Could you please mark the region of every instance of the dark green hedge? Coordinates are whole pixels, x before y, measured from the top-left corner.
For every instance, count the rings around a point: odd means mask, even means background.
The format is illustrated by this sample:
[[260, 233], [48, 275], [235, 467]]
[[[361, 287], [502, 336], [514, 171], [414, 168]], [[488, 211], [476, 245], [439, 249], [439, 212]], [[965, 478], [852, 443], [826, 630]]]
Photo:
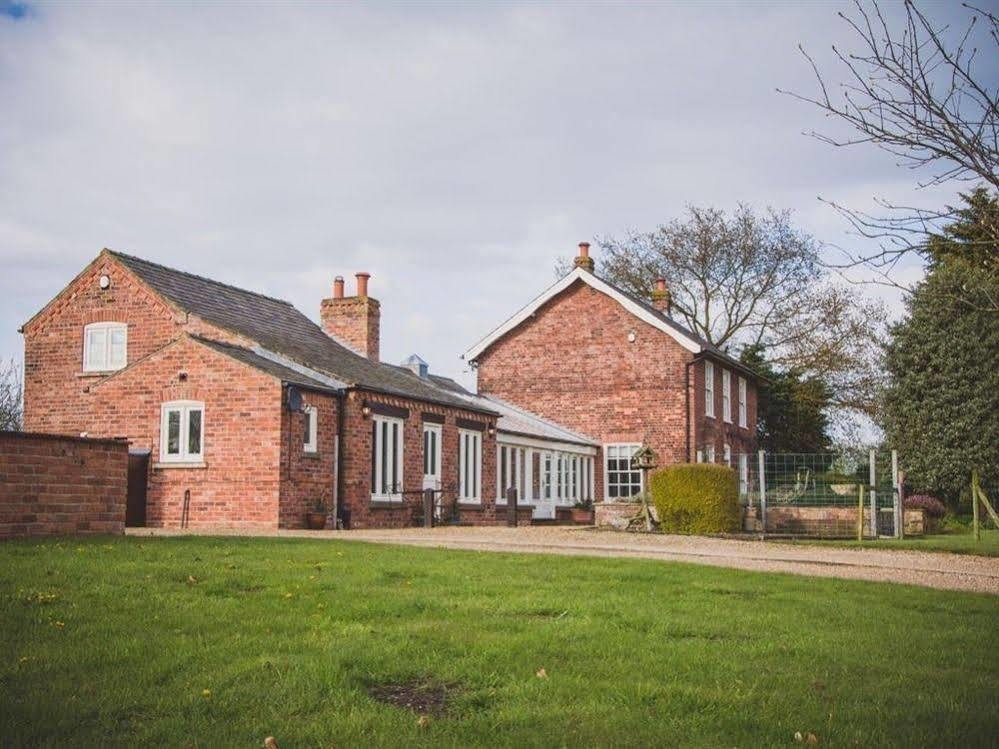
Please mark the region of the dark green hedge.
[[652, 474], [650, 479], [652, 500], [657, 510], [662, 530], [669, 533], [698, 534], [736, 532], [740, 530], [741, 520], [737, 473], [730, 468], [711, 464], [680, 464], [661, 469]]

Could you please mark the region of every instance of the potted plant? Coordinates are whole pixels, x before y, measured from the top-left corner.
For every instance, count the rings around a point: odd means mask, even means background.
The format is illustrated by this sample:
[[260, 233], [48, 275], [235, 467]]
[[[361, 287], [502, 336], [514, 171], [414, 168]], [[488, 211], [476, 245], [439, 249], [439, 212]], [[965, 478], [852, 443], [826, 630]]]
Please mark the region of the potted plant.
[[317, 500], [312, 510], [306, 513], [306, 523], [308, 528], [312, 530], [320, 530], [324, 529], [327, 521], [327, 515], [325, 501], [321, 500]]
[[593, 501], [590, 499], [576, 501], [571, 510], [571, 517], [574, 524], [591, 525], [594, 521]]

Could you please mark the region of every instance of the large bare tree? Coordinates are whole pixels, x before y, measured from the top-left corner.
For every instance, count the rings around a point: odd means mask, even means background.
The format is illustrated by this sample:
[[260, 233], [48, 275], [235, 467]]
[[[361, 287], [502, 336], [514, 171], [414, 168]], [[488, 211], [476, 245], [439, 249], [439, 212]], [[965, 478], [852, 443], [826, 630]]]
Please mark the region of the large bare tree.
[[[838, 148], [870, 143], [895, 156], [901, 166], [912, 169], [917, 188], [959, 185], [963, 192], [979, 186], [999, 192], [999, 80], [987, 81], [979, 62], [991, 67], [999, 57], [999, 20], [993, 13], [965, 3], [961, 6], [968, 14], [960, 29], [934, 23], [912, 0], [904, 1], [902, 23], [892, 23], [876, 1], [856, 1], [854, 14], [838, 13], [852, 31], [857, 49], [848, 52], [832, 47], [840, 66], [842, 81], [835, 85], [803, 47], [801, 51], [811, 66], [818, 83], [817, 94], [809, 95], [778, 90], [817, 106], [853, 134], [840, 137], [826, 133], [809, 132], [813, 136]], [[890, 272], [905, 255], [925, 252], [928, 240], [953, 219], [956, 209], [927, 210], [878, 197], [879, 212], [863, 212], [832, 202], [860, 235], [874, 241], [873, 251], [843, 251], [843, 267], [867, 266], [883, 283], [900, 286]]]
[[671, 315], [712, 344], [736, 354], [743, 346], [762, 345], [770, 362], [820, 377], [831, 387], [836, 404], [870, 413], [875, 406], [874, 387], [878, 378], [877, 351], [884, 314], [878, 305], [864, 299], [855, 289], [832, 283], [827, 269], [823, 268], [815, 240], [792, 224], [789, 212], [769, 209], [759, 214], [744, 204], [731, 214], [712, 208], [688, 207], [686, 214], [647, 233], [633, 233], [622, 239], [599, 239], [601, 274], [637, 296], [649, 299], [657, 277], [665, 278], [671, 294]]
[[0, 430], [17, 430], [21, 429], [23, 410], [23, 392], [21, 371], [12, 358], [6, 365], [0, 365]]

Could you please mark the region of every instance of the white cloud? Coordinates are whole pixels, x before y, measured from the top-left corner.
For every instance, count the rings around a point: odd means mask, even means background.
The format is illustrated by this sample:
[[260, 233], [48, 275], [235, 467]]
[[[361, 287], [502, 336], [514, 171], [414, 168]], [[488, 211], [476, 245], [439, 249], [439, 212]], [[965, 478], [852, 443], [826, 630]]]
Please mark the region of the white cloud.
[[647, 5], [632, 6], [276, 5], [116, 4], [43, 4], [23, 20], [0, 18], [0, 261], [0, 352], [19, 352], [17, 328], [105, 245], [288, 299], [314, 317], [334, 275], [368, 269], [383, 306], [383, 354], [392, 361], [417, 351], [440, 373], [460, 374], [459, 353], [550, 283], [554, 258], [566, 255], [583, 239], [653, 226], [693, 203], [731, 207], [740, 201], [795, 209], [800, 223], [826, 242], [844, 242], [844, 225], [816, 196], [867, 200], [882, 189], [908, 199], [909, 178], [872, 149], [834, 150], [800, 134], [824, 124], [812, 108], [773, 92], [776, 86], [811, 91], [810, 73], [795, 44], [822, 51], [842, 36], [834, 7]]

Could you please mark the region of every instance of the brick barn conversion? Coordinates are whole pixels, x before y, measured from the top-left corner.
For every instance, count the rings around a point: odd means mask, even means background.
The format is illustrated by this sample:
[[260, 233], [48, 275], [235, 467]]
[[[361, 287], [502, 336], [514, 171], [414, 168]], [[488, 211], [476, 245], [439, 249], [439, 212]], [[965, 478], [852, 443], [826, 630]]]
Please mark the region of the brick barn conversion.
[[470, 349], [464, 357], [478, 370], [477, 394], [435, 373], [415, 354], [398, 366], [379, 361], [380, 304], [368, 295], [369, 274], [358, 272], [356, 294], [346, 297], [343, 278], [334, 279], [332, 297], [321, 301], [319, 326], [286, 302], [106, 249], [25, 325], [24, 428], [31, 432], [127, 440], [129, 448], [128, 524], [158, 526], [292, 528], [304, 526], [306, 512], [322, 501], [333, 519], [348, 527], [402, 527], [420, 520], [424, 489], [435, 489], [442, 513], [473, 525], [506, 522], [505, 490], [516, 489], [523, 519], [550, 520], [579, 500], [626, 498], [641, 490], [641, 476], [630, 468], [630, 457], [642, 444], [654, 448], [662, 463], [704, 459], [730, 463], [754, 448], [756, 389], [754, 374], [671, 319], [664, 283], [660, 283], [651, 305], [598, 278], [584, 243], [574, 270]]

